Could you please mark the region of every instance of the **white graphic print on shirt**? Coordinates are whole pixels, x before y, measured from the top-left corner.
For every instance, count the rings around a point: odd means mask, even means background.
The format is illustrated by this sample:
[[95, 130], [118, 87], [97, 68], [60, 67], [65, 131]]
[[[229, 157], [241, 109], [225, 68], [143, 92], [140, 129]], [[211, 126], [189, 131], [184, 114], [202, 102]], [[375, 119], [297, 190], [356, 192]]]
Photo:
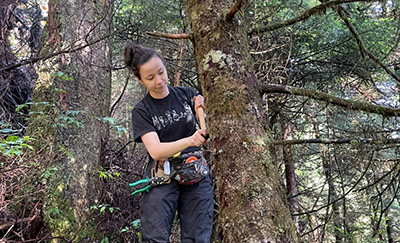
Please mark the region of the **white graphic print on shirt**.
[[181, 112], [179, 113], [175, 110], [170, 111], [166, 111], [164, 115], [160, 116], [152, 116], [153, 124], [157, 129], [158, 130], [160, 130], [165, 127], [176, 122], [177, 122], [183, 118], [186, 118], [186, 122], [190, 122], [193, 118], [193, 114], [191, 109], [189, 105], [185, 102], [183, 104], [185, 111], [186, 112]]

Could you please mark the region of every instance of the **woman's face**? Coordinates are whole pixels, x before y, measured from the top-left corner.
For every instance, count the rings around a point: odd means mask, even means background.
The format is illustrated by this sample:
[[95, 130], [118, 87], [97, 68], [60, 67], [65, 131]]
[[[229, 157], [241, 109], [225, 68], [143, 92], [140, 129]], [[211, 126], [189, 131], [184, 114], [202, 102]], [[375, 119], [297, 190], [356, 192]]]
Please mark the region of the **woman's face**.
[[161, 59], [157, 56], [153, 56], [150, 60], [140, 66], [139, 71], [140, 77], [141, 77], [140, 81], [147, 89], [150, 94], [153, 98], [158, 98], [158, 99], [166, 97], [169, 93], [168, 88], [168, 77], [167, 72], [163, 63]]

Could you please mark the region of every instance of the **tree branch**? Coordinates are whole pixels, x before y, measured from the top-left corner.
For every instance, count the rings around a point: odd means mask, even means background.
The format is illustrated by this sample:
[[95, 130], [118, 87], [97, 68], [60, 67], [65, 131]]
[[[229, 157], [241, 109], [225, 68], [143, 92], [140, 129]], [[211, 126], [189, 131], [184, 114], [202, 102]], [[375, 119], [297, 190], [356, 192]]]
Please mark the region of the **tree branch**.
[[109, 116], [113, 117], [112, 116], [114, 112], [114, 110], [116, 106], [122, 98], [125, 92], [128, 85], [130, 76], [130, 72], [129, 72], [126, 79], [125, 83], [121, 92], [119, 96], [113, 103], [111, 106]]
[[358, 179], [347, 192], [346, 192], [341, 196], [330, 202], [329, 203], [319, 207], [320, 208], [310, 210], [310, 211], [299, 213], [298, 213], [293, 216], [300, 216], [302, 215], [314, 213], [319, 211], [320, 210], [330, 206], [346, 197], [349, 193], [353, 191], [357, 185], [361, 182], [362, 178], [364, 177], [368, 170], [373, 160], [371, 155], [371, 158], [368, 163], [366, 167], [359, 178]]
[[180, 34], [174, 34], [158, 32], [147, 32], [147, 34], [151, 36], [164, 38], [169, 39], [191, 39], [193, 38], [193, 34], [182, 33]]
[[348, 109], [353, 110], [358, 110], [378, 114], [389, 117], [400, 116], [400, 108], [393, 108], [377, 105], [375, 105], [364, 102], [343, 99], [326, 93], [314, 90], [294, 87], [290, 86], [282, 85], [262, 85], [260, 91], [262, 93], [279, 93], [295, 95], [302, 96], [325, 102]]
[[33, 216], [33, 217], [18, 219], [14, 221], [9, 221], [11, 222], [5, 223], [0, 225], [0, 230], [2, 230], [12, 226], [13, 225], [18, 224], [24, 222], [28, 222], [32, 221], [36, 218], [40, 218], [36, 216]]
[[226, 14], [225, 20], [229, 22], [230, 20], [231, 22], [237, 12], [241, 9], [241, 7], [245, 5], [247, 1], [243, 0], [239, 0], [239, 2], [238, 0], [230, 10], [227, 15]]
[[92, 42], [75, 48], [70, 48], [66, 49], [53, 53], [41, 57], [37, 57], [20, 61], [20, 62], [0, 69], [0, 73], [5, 71], [9, 71], [16, 68], [29, 64], [33, 64], [39, 61], [43, 61], [59, 55], [62, 54], [68, 53], [72, 53], [78, 51], [102, 41], [110, 37], [112, 35], [108, 35]]
[[387, 164], [387, 162], [397, 162], [393, 167], [389, 169], [386, 173], [377, 179], [373, 182], [365, 186], [358, 190], [358, 192], [359, 192], [377, 184], [389, 175], [393, 173], [397, 168], [400, 162], [400, 159], [394, 159], [392, 160], [384, 160], [383, 163]]
[[387, 74], [388, 74], [394, 79], [400, 83], [400, 77], [395, 74], [392, 70], [390, 70], [388, 66], [384, 64], [372, 53], [366, 48], [360, 36], [357, 32], [355, 27], [354, 26], [349, 20], [347, 16], [346, 11], [340, 6], [338, 6], [337, 10], [336, 10], [338, 14], [342, 19], [346, 25], [349, 30], [353, 35], [356, 40], [356, 42], [359, 47], [361, 54], [364, 59], [365, 55], [365, 54], [376, 63], [384, 69]]
[[370, 2], [374, 0], [332, 0], [321, 4], [309, 9], [305, 11], [300, 15], [292, 19], [287, 20], [282, 22], [275, 23], [262, 27], [252, 29], [249, 33], [250, 35], [256, 32], [258, 33], [270, 31], [274, 30], [294, 24], [301, 21], [306, 20], [313, 15], [325, 13], [327, 9], [342, 3], [361, 2]]
[[305, 144], [309, 144], [313, 143], [322, 144], [350, 144], [354, 145], [359, 144], [373, 144], [382, 145], [395, 144], [399, 144], [400, 142], [400, 138], [396, 139], [378, 139], [366, 138], [368, 139], [363, 139], [359, 140], [355, 139], [304, 139], [286, 140], [282, 140], [274, 141], [273, 144], [276, 145], [286, 145]]

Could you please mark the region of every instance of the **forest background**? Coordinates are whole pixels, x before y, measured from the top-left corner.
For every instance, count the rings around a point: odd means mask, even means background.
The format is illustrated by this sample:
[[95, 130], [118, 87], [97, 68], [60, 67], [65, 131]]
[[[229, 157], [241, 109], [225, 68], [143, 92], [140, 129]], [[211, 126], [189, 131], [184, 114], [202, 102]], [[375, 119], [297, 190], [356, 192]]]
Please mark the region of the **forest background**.
[[[400, 49], [400, 2], [396, 0], [366, 1], [340, 0], [267, 1], [117, 0], [85, 1], [43, 0], [2, 0], [0, 8], [0, 242], [141, 242], [138, 197], [130, 195], [133, 190], [128, 184], [141, 178], [148, 157], [143, 146], [133, 142], [130, 121], [131, 110], [146, 92], [123, 65], [122, 54], [125, 44], [132, 41], [157, 49], [165, 58], [171, 85], [191, 86], [205, 96], [207, 120], [211, 137], [204, 149], [209, 159], [215, 184], [214, 242], [400, 242], [400, 118]], [[179, 242], [179, 219], [173, 226], [171, 242]]]

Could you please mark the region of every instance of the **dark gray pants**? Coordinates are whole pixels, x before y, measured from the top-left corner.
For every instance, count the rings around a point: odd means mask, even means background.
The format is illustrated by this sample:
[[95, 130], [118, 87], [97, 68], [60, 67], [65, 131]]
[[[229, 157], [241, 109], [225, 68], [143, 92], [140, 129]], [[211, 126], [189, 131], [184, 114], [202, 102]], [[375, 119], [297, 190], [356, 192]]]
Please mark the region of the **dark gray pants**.
[[143, 242], [168, 242], [169, 237], [176, 211], [178, 210], [181, 225], [181, 242], [184, 243], [194, 242], [199, 243], [209, 243], [211, 239], [213, 207], [213, 191], [212, 182], [210, 176], [207, 176], [196, 184], [188, 186], [179, 184], [174, 180], [169, 184], [154, 187], [148, 192], [143, 193], [140, 204], [141, 208], [141, 221]]

